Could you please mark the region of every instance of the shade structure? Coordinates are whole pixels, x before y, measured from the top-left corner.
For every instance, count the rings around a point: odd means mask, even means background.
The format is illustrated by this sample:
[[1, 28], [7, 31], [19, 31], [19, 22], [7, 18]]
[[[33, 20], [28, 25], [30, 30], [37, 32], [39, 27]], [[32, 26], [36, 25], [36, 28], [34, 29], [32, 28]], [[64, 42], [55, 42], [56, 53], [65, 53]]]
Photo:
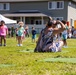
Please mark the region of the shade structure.
[[0, 14], [0, 22], [2, 19], [5, 23], [6, 24], [16, 24], [17, 22], [18, 21], [7, 18]]

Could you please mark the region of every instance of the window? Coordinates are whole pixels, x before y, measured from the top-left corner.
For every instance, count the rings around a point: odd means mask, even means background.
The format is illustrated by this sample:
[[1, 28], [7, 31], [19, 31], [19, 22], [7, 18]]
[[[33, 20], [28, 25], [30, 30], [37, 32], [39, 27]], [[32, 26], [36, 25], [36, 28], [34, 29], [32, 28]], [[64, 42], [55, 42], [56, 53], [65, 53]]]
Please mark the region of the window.
[[52, 2], [48, 2], [48, 9], [63, 9], [64, 7], [64, 2], [62, 1], [55, 1], [57, 2], [53, 1]]
[[41, 25], [41, 20], [35, 20], [35, 24], [37, 25]]
[[55, 9], [56, 5], [56, 3], [54, 2], [49, 2], [49, 9]]
[[63, 17], [53, 17], [54, 20], [63, 20]]
[[57, 2], [57, 8], [63, 8], [64, 5], [63, 4], [65, 3], [61, 2]]
[[10, 8], [9, 3], [0, 3], [0, 10], [9, 10]]

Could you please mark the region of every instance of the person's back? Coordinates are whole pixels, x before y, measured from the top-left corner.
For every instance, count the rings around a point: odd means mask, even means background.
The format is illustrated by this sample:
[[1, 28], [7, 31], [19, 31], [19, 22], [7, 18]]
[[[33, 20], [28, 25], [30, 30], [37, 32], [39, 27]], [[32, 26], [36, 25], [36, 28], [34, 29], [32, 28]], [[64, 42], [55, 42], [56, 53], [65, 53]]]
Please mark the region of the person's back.
[[[64, 24], [60, 21], [55, 21], [57, 22], [53, 21], [55, 22], [48, 22], [47, 27], [46, 28], [42, 30], [37, 43], [36, 47], [34, 51], [37, 52], [35, 51], [40, 51], [41, 50], [43, 52], [56, 52], [61, 51], [61, 48], [63, 44], [63, 41], [60, 41], [56, 43], [53, 42], [53, 36], [62, 32], [65, 28]], [[53, 25], [57, 25], [58, 22], [61, 26], [61, 28], [53, 28]]]
[[[53, 34], [53, 29], [50, 28], [48, 31], [48, 32], [44, 30], [47, 28], [43, 29], [41, 32], [42, 36], [40, 37], [42, 37], [42, 41], [46, 43], [46, 44], [50, 42], [51, 44], [53, 41], [53, 37], [52, 32]], [[45, 35], [46, 32], [48, 33], [46, 34]]]

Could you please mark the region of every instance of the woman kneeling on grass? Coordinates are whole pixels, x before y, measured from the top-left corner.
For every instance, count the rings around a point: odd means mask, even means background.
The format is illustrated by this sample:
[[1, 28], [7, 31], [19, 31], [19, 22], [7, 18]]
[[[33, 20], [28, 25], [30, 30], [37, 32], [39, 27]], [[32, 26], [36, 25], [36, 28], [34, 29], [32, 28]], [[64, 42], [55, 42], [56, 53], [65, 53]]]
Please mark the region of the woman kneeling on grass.
[[[58, 20], [57, 21], [53, 20], [55, 21], [50, 21], [48, 22], [46, 27], [43, 29], [42, 30], [38, 39], [38, 41], [35, 49], [34, 52], [57, 52], [61, 51], [61, 49], [63, 45], [63, 41], [59, 41], [55, 43], [54, 41], [53, 43], [53, 39], [55, 35], [60, 33], [65, 30], [65, 26], [62, 22]], [[59, 24], [61, 25], [61, 28], [54, 28], [53, 25], [56, 25]]]

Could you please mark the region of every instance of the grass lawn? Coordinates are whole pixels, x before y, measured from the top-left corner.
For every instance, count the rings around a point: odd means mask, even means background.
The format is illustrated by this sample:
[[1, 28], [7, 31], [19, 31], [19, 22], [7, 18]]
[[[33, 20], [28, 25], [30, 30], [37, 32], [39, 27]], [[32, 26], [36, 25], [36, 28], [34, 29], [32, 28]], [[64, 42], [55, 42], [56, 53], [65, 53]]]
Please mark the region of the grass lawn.
[[62, 52], [52, 53], [34, 53], [33, 51], [35, 47], [36, 44], [34, 43], [32, 43], [31, 38], [26, 38], [23, 43], [23, 46], [22, 47], [18, 47], [15, 38], [7, 38], [7, 45], [5, 48], [4, 46], [0, 47], [0, 75], [76, 75], [76, 63], [64, 62], [54, 62], [48, 61], [50, 62], [43, 61], [39, 61], [47, 58], [76, 58], [76, 39], [69, 39], [67, 40], [68, 44], [68, 48], [64, 48], [63, 47]]

